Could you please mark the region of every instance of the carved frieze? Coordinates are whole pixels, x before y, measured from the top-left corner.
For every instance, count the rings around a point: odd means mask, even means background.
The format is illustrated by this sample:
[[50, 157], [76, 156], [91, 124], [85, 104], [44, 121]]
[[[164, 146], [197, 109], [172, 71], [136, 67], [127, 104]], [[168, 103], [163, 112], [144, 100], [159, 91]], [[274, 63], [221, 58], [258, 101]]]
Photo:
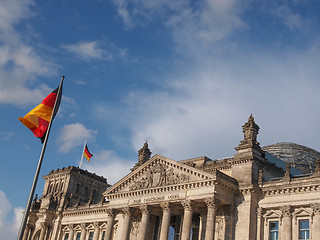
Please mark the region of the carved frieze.
[[167, 185], [171, 185], [188, 182], [190, 177], [185, 174], [175, 172], [173, 168], [170, 168], [165, 165], [161, 164], [160, 164], [150, 169], [146, 174], [146, 176], [136, 180], [129, 188], [130, 191], [147, 188], [161, 186]]

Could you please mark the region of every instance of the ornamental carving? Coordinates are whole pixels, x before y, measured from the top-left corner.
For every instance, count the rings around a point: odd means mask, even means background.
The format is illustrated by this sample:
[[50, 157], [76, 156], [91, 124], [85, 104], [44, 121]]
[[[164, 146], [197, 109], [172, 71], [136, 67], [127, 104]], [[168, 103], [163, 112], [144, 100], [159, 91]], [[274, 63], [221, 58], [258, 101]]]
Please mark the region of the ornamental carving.
[[280, 207], [280, 209], [282, 213], [282, 217], [291, 217], [291, 207], [289, 206], [284, 206]]
[[154, 167], [150, 169], [150, 170], [146, 175], [146, 176], [139, 179], [135, 181], [134, 182], [129, 188], [130, 191], [152, 187], [162, 186], [167, 185], [171, 185], [188, 182], [190, 177], [185, 174], [181, 173], [175, 173], [173, 168], [169, 168], [162, 164]]
[[216, 206], [216, 202], [217, 202], [215, 198], [211, 197], [213, 198], [205, 198], [204, 200], [208, 208], [215, 208]]
[[129, 207], [125, 207], [123, 208], [122, 209], [122, 213], [127, 216], [131, 216], [131, 209]]
[[314, 216], [315, 215], [320, 215], [320, 204], [318, 203], [313, 203], [315, 204], [311, 204], [310, 207], [312, 208]]
[[161, 209], [162, 207], [163, 212], [170, 212], [171, 209], [170, 206], [169, 202], [162, 202], [160, 205]]
[[262, 216], [263, 210], [263, 209], [259, 207], [258, 209], [257, 207], [257, 216], [260, 217]]
[[108, 217], [109, 217], [113, 218], [114, 216], [114, 210], [112, 209], [107, 209], [107, 213]]
[[132, 225], [130, 232], [130, 239], [136, 240], [138, 236], [140, 227], [140, 223], [135, 221], [134, 222], [133, 220]]
[[99, 228], [100, 226], [99, 222], [94, 222], [93, 225], [95, 228]]
[[186, 200], [181, 201], [181, 203], [184, 209], [190, 211], [192, 211], [192, 203], [190, 199], [186, 199]]
[[142, 214], [149, 215], [150, 211], [150, 207], [147, 205], [142, 205], [141, 204], [140, 209], [142, 212]]

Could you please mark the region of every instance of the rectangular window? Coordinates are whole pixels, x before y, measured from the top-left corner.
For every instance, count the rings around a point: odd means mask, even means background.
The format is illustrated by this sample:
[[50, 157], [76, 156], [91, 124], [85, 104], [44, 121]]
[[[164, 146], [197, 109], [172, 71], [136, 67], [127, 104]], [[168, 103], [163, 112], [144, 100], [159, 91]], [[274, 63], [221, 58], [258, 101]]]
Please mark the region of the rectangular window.
[[65, 233], [64, 238], [64, 240], [68, 240], [69, 238], [69, 233]]
[[89, 232], [89, 239], [87, 240], [93, 240], [93, 238], [94, 232]]
[[309, 239], [309, 233], [310, 235], [309, 228], [309, 220], [305, 219], [301, 220], [299, 220], [299, 239]]
[[278, 240], [279, 234], [279, 222], [277, 221], [272, 221], [270, 222], [269, 223], [269, 240]]
[[80, 240], [81, 236], [81, 232], [77, 232], [76, 236], [76, 240]]
[[103, 231], [102, 234], [101, 240], [105, 240], [105, 231]]

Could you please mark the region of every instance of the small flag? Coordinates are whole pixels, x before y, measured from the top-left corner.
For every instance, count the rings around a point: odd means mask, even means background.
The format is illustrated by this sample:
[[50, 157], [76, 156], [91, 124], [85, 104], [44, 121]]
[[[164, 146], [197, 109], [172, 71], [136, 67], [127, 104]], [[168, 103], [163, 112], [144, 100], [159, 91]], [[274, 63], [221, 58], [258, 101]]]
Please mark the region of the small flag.
[[28, 128], [33, 132], [34, 136], [40, 138], [42, 143], [43, 143], [50, 120], [56, 99], [58, 100], [57, 101], [53, 116], [53, 118], [54, 118], [58, 110], [61, 100], [62, 90], [61, 88], [60, 93], [57, 99], [57, 95], [59, 88], [58, 86], [52, 93], [51, 93], [36, 107], [23, 117], [20, 117], [19, 120]]
[[84, 150], [84, 153], [83, 154], [87, 160], [88, 163], [90, 159], [93, 155], [89, 152], [87, 145], [86, 143]]

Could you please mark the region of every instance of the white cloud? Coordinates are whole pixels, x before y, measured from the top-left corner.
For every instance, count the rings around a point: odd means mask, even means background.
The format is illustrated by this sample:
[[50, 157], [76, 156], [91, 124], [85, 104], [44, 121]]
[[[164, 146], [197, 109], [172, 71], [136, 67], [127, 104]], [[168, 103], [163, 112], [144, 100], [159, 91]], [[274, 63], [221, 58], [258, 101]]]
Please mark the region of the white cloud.
[[62, 128], [61, 133], [58, 139], [59, 145], [59, 151], [63, 152], [67, 152], [71, 150], [74, 147], [83, 145], [84, 141], [87, 140], [95, 140], [95, 136], [97, 133], [97, 131], [88, 129], [82, 124], [80, 123], [76, 123], [72, 124], [66, 125]]
[[252, 51], [245, 50], [241, 54], [235, 53], [231, 59], [223, 59], [212, 61], [208, 63], [202, 62], [185, 71], [175, 72], [175, 78], [170, 76], [161, 80], [162, 88], [153, 91], [141, 89], [130, 92], [124, 100], [121, 107], [116, 106], [114, 110], [101, 105], [94, 110], [99, 118], [104, 118], [115, 123], [114, 119], [119, 119], [117, 123], [127, 128], [131, 134], [131, 142], [135, 149], [139, 149], [144, 141], [148, 140], [151, 151], [178, 160], [205, 155], [214, 158], [228, 157], [235, 153], [234, 147], [238, 145], [243, 138], [242, 127], [252, 113], [261, 129], [258, 139], [262, 146], [282, 141], [290, 141], [318, 149], [317, 143], [320, 132], [317, 121], [320, 116], [320, 111], [317, 105], [320, 100], [317, 90], [320, 86], [318, 79], [320, 73], [316, 63], [320, 61], [320, 47], [316, 44], [305, 51], [293, 51], [284, 56], [280, 54], [269, 54]]
[[[0, 226], [1, 238], [8, 240], [11, 240], [16, 239], [17, 235], [21, 222], [23, 209], [20, 207], [12, 209], [12, 206], [10, 202], [5, 193], [0, 190]], [[13, 211], [14, 216], [12, 217], [14, 218], [9, 218], [8, 215]]]
[[247, 27], [240, 17], [247, 5], [245, 1], [225, 0], [205, 0], [194, 3], [190, 1], [176, 0], [178, 1], [159, 1], [137, 0], [130, 4], [128, 2], [120, 0], [113, 0], [118, 8], [118, 13], [123, 20], [124, 24], [130, 29], [137, 25], [144, 25], [159, 21], [165, 26], [169, 28], [172, 32], [173, 38], [177, 45], [180, 53], [184, 55], [189, 54], [198, 56], [198, 52], [205, 49], [212, 44], [227, 37], [236, 30]]
[[[54, 70], [57, 66], [43, 58], [39, 52], [33, 47], [25, 43], [24, 36], [20, 35], [16, 29], [20, 24], [24, 24], [25, 20], [33, 16], [32, 6], [34, 5], [34, 1], [30, 0], [5, 0], [0, 2], [0, 103], [19, 105], [24, 105], [37, 102], [42, 94], [43, 87], [39, 86], [31, 90], [29, 86], [37, 76], [43, 76], [54, 72]], [[23, 35], [27, 35], [26, 31]], [[16, 99], [18, 95], [20, 99]]]
[[283, 5], [278, 7], [274, 10], [276, 16], [278, 17], [281, 22], [291, 30], [295, 30], [300, 29], [303, 27], [304, 23], [300, 15], [296, 13], [295, 13], [287, 6]]
[[91, 172], [93, 172], [97, 174], [98, 175], [106, 177], [109, 184], [113, 184], [124, 176], [130, 172], [130, 167], [131, 169], [134, 165], [136, 161], [128, 161], [117, 156], [116, 155], [113, 151], [107, 150], [102, 150], [102, 151], [98, 153], [93, 156], [89, 163], [85, 163], [83, 164], [84, 168]]
[[71, 45], [63, 45], [62, 48], [63, 48], [70, 52], [74, 54], [79, 58], [84, 61], [89, 61], [94, 59], [103, 60], [111, 60], [113, 56], [99, 46], [98, 42], [94, 41], [90, 41], [92, 42], [81, 42]]

